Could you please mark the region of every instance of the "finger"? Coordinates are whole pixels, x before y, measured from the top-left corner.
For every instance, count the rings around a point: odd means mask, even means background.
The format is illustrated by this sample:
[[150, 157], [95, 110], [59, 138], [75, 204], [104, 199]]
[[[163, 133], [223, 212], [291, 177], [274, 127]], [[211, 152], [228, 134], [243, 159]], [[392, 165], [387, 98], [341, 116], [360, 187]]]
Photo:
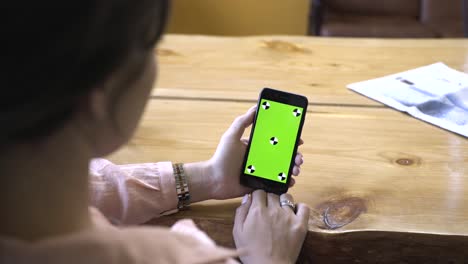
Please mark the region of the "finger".
[[283, 195], [282, 193], [279, 200], [282, 201], [284, 201], [288, 200], [292, 202], [293, 203], [294, 203], [294, 199], [291, 194], [287, 193], [284, 193]]
[[244, 132], [246, 128], [252, 124], [255, 114], [256, 106], [253, 106], [243, 115], [237, 117], [233, 122], [230, 127], [227, 131], [227, 134], [232, 136], [238, 139], [240, 139]]
[[299, 141], [299, 145], [298, 143], [299, 146], [303, 144], [304, 144], [304, 140], [301, 138]]
[[301, 166], [303, 163], [303, 156], [299, 151], [296, 155], [295, 159], [295, 163], [297, 166]]
[[299, 218], [303, 225], [307, 227], [310, 213], [310, 209], [308, 205], [302, 203], [298, 203], [296, 209], [297, 207], [297, 212], [296, 214], [298, 218]]
[[289, 183], [289, 187], [293, 187], [294, 186], [296, 182], [294, 178], [291, 178]]
[[267, 196], [268, 205], [266, 206], [271, 207], [280, 207], [279, 198], [279, 196], [273, 193], [268, 193]]
[[292, 173], [294, 176], [298, 176], [300, 173], [300, 167], [296, 166], [294, 166], [292, 172]]
[[256, 206], [265, 207], [267, 206], [267, 195], [265, 191], [261, 190], [255, 190], [252, 194], [252, 206]]
[[[280, 196], [280, 201], [289, 201], [293, 203], [294, 205], [294, 199], [291, 194], [287, 193], [285, 193]], [[281, 207], [285, 210], [289, 210], [289, 211], [294, 213], [294, 210], [288, 206], [285, 205]]]
[[234, 225], [234, 229], [242, 230], [243, 225], [245, 221], [252, 202], [252, 200], [249, 194], [246, 194], [243, 198], [242, 203], [237, 209], [236, 211]]

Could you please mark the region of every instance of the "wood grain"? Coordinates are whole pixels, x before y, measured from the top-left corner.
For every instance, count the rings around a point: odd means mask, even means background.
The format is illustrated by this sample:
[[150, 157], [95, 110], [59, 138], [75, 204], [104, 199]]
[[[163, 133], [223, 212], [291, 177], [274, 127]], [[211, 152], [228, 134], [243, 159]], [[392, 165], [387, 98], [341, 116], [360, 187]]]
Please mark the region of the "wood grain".
[[441, 61], [458, 70], [468, 71], [466, 61], [468, 53], [468, 41], [461, 39], [416, 40], [410, 39], [354, 39], [272, 36], [246, 37], [219, 37], [166, 35], [158, 50], [159, 66], [159, 79], [153, 95], [160, 97], [204, 98], [255, 101], [261, 88], [270, 87], [286, 90], [307, 95], [311, 103], [350, 105], [381, 105], [346, 89], [347, 84], [395, 73]]
[[[392, 260], [396, 260], [395, 250], [401, 250], [402, 256], [415, 256], [434, 247], [441, 247], [443, 257], [457, 252], [455, 260], [468, 256], [465, 252], [453, 247], [455, 242], [467, 245], [468, 227], [468, 199], [466, 193], [468, 186], [468, 140], [388, 108], [314, 106], [310, 108], [303, 133], [304, 145], [300, 148], [305, 160], [301, 174], [297, 179], [297, 184], [291, 191], [296, 200], [309, 204], [314, 211], [309, 222], [310, 233], [306, 245], [311, 252], [305, 254], [305, 259], [325, 260], [327, 254], [341, 256], [366, 259], [387, 247]], [[219, 138], [234, 118], [248, 109], [253, 104], [227, 101], [203, 103], [195, 100], [175, 99], [152, 99], [149, 104], [141, 125], [129, 145], [109, 158], [118, 163], [152, 162], [166, 160], [187, 162], [208, 159], [214, 151]], [[207, 221], [213, 225], [205, 230], [225, 244], [232, 238], [222, 238], [231, 226], [235, 208], [240, 204], [238, 199], [223, 201], [208, 201], [193, 205], [191, 210], [179, 213], [169, 222], [182, 217], [193, 218], [207, 226]], [[362, 246], [356, 245], [358, 241], [365, 242], [370, 254]], [[396, 241], [404, 246], [397, 248]]]

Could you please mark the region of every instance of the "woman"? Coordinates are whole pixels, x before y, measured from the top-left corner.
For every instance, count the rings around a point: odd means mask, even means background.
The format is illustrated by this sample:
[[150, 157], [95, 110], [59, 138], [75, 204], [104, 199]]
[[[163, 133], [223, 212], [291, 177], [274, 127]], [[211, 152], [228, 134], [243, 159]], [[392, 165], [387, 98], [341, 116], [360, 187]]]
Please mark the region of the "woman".
[[[171, 213], [188, 206], [188, 202], [238, 197], [252, 191], [237, 184], [245, 144], [240, 138], [245, 128], [253, 122], [254, 108], [235, 120], [223, 136], [213, 157], [208, 161], [181, 165], [167, 162], [127, 165], [115, 165], [104, 159], [92, 159], [110, 154], [129, 140], [138, 124], [155, 79], [156, 65], [153, 50], [161, 35], [167, 18], [168, 6], [167, 0], [112, 0], [82, 0], [75, 3], [64, 1], [10, 1], [2, 7], [1, 79], [0, 120], [3, 125], [0, 134], [0, 171], [3, 182], [0, 186], [0, 263], [200, 263], [229, 262], [238, 257], [245, 263], [288, 263], [296, 261], [306, 233], [309, 210], [305, 205], [299, 204], [296, 215], [289, 207], [280, 207], [280, 200], [293, 200], [289, 194], [279, 196], [258, 190], [245, 196], [236, 213], [233, 233], [237, 250], [230, 250], [219, 247], [189, 221], [178, 222], [172, 229], [149, 227], [116, 227], [110, 224], [138, 224], [161, 215]], [[298, 154], [294, 174], [298, 175], [302, 157]]]

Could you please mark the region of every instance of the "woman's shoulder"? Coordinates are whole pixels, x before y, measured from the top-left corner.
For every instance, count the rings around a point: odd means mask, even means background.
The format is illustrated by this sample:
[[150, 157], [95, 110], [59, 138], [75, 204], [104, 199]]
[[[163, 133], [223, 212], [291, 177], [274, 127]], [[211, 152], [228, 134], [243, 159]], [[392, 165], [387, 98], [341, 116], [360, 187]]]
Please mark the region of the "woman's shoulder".
[[[153, 226], [138, 226], [119, 228], [114, 228], [104, 229], [94, 234], [95, 239], [94, 243], [96, 248], [95, 252], [110, 260], [113, 263], [150, 263], [154, 261], [158, 263], [228, 263], [230, 258], [239, 256], [236, 250], [219, 247], [201, 231], [188, 219], [176, 224], [173, 228]], [[83, 248], [89, 248], [90, 244], [83, 244]]]
[[[105, 254], [105, 256], [120, 256], [112, 260], [112, 264], [122, 260], [124, 261], [120, 263], [138, 263], [156, 260], [160, 263], [213, 263], [217, 262], [224, 263], [232, 257], [237, 257], [238, 253], [236, 250], [220, 247], [201, 230], [197, 227], [193, 221], [188, 219], [178, 221], [171, 228], [165, 227], [144, 225], [123, 227], [119, 228], [109, 224], [106, 218], [96, 209], [91, 207], [90, 211], [96, 227], [95, 231], [83, 236], [88, 235], [94, 237], [95, 248], [100, 248], [99, 252]], [[90, 247], [86, 244], [83, 244], [84, 247]]]
[[177, 228], [167, 229], [169, 228], [143, 226], [137, 227], [125, 228], [121, 230], [122, 236], [124, 237], [131, 252], [145, 252], [154, 259], [158, 259], [161, 256], [170, 263], [213, 263], [217, 261], [228, 260], [226, 259], [239, 256], [236, 250], [219, 247], [200, 230], [192, 230], [183, 223], [181, 224], [176, 224]]
[[65, 236], [52, 238], [32, 243], [4, 239], [0, 240], [0, 263], [68, 263], [72, 264], [77, 263], [123, 263], [128, 264], [137, 263], [227, 263], [231, 257], [236, 257], [238, 253], [234, 250], [223, 248], [207, 242], [193, 234], [184, 227], [179, 231], [163, 227], [149, 226], [141, 226], [117, 228], [116, 226], [101, 226], [88, 230]]

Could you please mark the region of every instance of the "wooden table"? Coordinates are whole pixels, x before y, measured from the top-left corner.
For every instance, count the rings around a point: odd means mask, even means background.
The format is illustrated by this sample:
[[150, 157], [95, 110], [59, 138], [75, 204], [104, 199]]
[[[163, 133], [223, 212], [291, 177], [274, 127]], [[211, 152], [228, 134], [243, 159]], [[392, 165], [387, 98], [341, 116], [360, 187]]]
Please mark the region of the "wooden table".
[[[219, 138], [234, 118], [255, 103], [260, 89], [266, 86], [304, 94], [310, 99], [309, 111], [303, 133], [305, 144], [300, 150], [304, 155], [305, 163], [296, 185], [291, 191], [296, 200], [308, 203], [314, 210], [309, 223], [309, 231], [301, 256], [301, 262], [334, 263], [464, 263], [468, 262], [468, 140], [389, 108], [346, 89], [346, 84], [377, 77], [441, 61], [456, 69], [468, 71], [468, 40], [396, 40], [320, 38], [271, 36], [238, 38], [168, 35], [158, 49], [159, 65], [159, 79], [140, 127], [131, 143], [109, 159], [119, 163], [152, 162], [166, 160], [187, 162], [207, 159], [212, 155]], [[191, 217], [219, 243], [226, 246], [233, 246], [231, 232], [234, 210], [239, 204], [239, 199], [223, 201], [209, 201], [193, 205], [191, 210], [157, 220], [152, 223], [169, 224], [180, 218]]]

